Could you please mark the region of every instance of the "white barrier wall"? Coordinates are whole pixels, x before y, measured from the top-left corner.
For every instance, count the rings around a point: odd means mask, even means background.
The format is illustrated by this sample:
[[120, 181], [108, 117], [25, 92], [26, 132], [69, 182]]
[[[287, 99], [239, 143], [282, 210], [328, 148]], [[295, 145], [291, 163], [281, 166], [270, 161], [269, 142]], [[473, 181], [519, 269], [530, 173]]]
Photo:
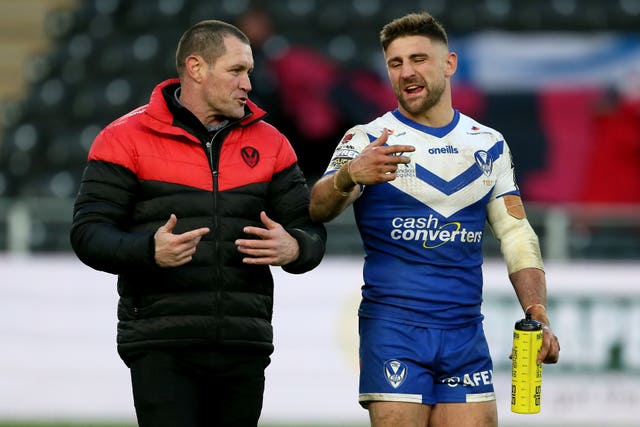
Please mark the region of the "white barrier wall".
[[[0, 258], [0, 419], [85, 420], [134, 421], [134, 414], [127, 369], [118, 358], [115, 347], [116, 302], [115, 277], [89, 269], [71, 256], [56, 257]], [[633, 424], [637, 422], [636, 409], [640, 402], [640, 264], [547, 264], [550, 310], [554, 330], [561, 339], [561, 363], [544, 367], [542, 412], [537, 415], [510, 414], [510, 364], [509, 357], [513, 325], [522, 315], [501, 262], [489, 261], [485, 266], [485, 326], [495, 362], [494, 380], [501, 419], [505, 424], [530, 425]], [[315, 271], [302, 275], [290, 275], [275, 267], [276, 299], [274, 317], [276, 351], [267, 373], [267, 387], [262, 421], [266, 423], [368, 423], [367, 413], [357, 405], [357, 308], [361, 278], [361, 260], [357, 258], [327, 258]]]

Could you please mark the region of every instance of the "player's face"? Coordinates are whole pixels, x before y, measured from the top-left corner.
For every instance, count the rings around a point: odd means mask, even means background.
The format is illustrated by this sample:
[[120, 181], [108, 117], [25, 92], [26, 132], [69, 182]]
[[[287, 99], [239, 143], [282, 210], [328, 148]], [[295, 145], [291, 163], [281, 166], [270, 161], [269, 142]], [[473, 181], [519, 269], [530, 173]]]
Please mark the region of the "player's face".
[[249, 76], [254, 64], [251, 47], [234, 37], [225, 37], [226, 53], [215, 60], [214, 64], [206, 64], [202, 81], [203, 96], [207, 110], [206, 114], [208, 118], [217, 120], [221, 117], [236, 119], [242, 118], [245, 113], [245, 107], [251, 87]]
[[455, 72], [455, 54], [449, 52], [447, 47], [443, 43], [433, 42], [429, 38], [422, 36], [404, 36], [396, 39], [389, 44], [385, 53], [387, 68], [391, 84], [399, 103], [399, 108], [411, 118], [426, 113], [440, 102], [445, 92], [449, 95], [447, 79]]

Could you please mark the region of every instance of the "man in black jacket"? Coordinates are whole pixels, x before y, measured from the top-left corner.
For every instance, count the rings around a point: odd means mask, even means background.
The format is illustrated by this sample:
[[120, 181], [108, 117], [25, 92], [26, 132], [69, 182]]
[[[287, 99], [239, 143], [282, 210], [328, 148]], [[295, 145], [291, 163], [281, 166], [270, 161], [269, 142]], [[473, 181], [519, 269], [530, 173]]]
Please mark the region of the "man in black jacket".
[[273, 280], [269, 266], [280, 266], [289, 273], [303, 273], [317, 267], [325, 252], [326, 230], [308, 217], [309, 190], [288, 139], [263, 119], [266, 113], [248, 99], [253, 59], [248, 38], [234, 26], [220, 21], [202, 21], [185, 32], [177, 46], [176, 61], [179, 78], [162, 82], [154, 89], [149, 103], [114, 121], [97, 136], [91, 148], [74, 210], [71, 238], [73, 249], [85, 265], [118, 275], [118, 352], [131, 371], [133, 394], [140, 427], [256, 426], [261, 412], [264, 388], [264, 372], [273, 351], [272, 313], [273, 303]]

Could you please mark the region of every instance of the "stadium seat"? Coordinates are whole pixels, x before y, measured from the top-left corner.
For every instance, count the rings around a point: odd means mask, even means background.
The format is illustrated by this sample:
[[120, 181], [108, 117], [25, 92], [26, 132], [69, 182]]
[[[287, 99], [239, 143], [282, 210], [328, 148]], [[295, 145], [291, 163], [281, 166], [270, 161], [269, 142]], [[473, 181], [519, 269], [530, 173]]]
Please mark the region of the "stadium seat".
[[[356, 71], [361, 67], [367, 67], [385, 78], [378, 39], [379, 30], [390, 18], [421, 9], [431, 11], [447, 28], [451, 38], [479, 30], [500, 30], [523, 32], [544, 30], [581, 31], [639, 31], [640, 3], [636, 0], [544, 0], [529, 2], [510, 0], [461, 0], [454, 2], [443, 0], [418, 0], [402, 1], [368, 0], [85, 0], [77, 2], [76, 10], [53, 10], [45, 20], [45, 32], [55, 42], [52, 50], [32, 57], [25, 70], [29, 91], [26, 96], [3, 110], [2, 120], [5, 126], [0, 147], [0, 196], [23, 195], [38, 197], [73, 197], [92, 141], [101, 128], [119, 116], [148, 101], [150, 91], [160, 81], [176, 75], [174, 54], [178, 38], [193, 23], [206, 19], [218, 19], [233, 22], [252, 7], [262, 6], [271, 14], [276, 30], [275, 45], [308, 48], [336, 64], [343, 83], [359, 80]], [[515, 156], [526, 159], [520, 173], [543, 166], [544, 154], [540, 141], [544, 138], [543, 131], [533, 120], [520, 124], [513, 114], [519, 110], [533, 111], [533, 99], [517, 93], [484, 100], [481, 119], [507, 133], [527, 134], [519, 141], [510, 141]], [[559, 173], [563, 171], [552, 165], [549, 171], [537, 173], [521, 188], [535, 197], [547, 191], [550, 184], [566, 195], [574, 182]], [[340, 105], [343, 118], [371, 114], [360, 105], [367, 98], [361, 95], [355, 103], [343, 86], [326, 90], [333, 106]], [[42, 250], [67, 246], [67, 236], [59, 237], [61, 226], [41, 222], [35, 247]], [[558, 112], [550, 127], [567, 129], [567, 117], [561, 99], [553, 98]], [[558, 139], [548, 149], [564, 153], [559, 165], [576, 160], [566, 154], [567, 146]], [[375, 101], [381, 102], [383, 92], [367, 79], [376, 94]], [[317, 67], [306, 74], [322, 75]], [[283, 128], [293, 128], [291, 119]], [[546, 94], [542, 102], [548, 103], [551, 98]], [[302, 147], [308, 141], [294, 141]], [[467, 102], [466, 107], [481, 105]]]

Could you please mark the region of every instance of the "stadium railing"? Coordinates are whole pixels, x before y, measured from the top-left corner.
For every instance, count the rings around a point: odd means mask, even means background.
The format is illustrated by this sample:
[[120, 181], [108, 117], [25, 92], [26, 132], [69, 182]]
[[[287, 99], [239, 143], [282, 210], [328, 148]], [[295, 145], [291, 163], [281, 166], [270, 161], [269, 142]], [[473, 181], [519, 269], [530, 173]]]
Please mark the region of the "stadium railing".
[[[545, 260], [595, 259], [624, 260], [640, 259], [640, 204], [619, 205], [609, 204], [557, 204], [551, 205], [528, 203], [527, 208], [528, 219], [538, 234]], [[73, 200], [62, 198], [25, 197], [17, 199], [0, 198], [0, 252], [15, 254], [70, 252], [69, 229], [72, 216]], [[327, 225], [329, 235], [327, 255], [362, 255], [362, 247], [350, 208]], [[500, 255], [498, 243], [487, 226], [485, 230], [484, 249], [486, 257], [496, 257]]]

